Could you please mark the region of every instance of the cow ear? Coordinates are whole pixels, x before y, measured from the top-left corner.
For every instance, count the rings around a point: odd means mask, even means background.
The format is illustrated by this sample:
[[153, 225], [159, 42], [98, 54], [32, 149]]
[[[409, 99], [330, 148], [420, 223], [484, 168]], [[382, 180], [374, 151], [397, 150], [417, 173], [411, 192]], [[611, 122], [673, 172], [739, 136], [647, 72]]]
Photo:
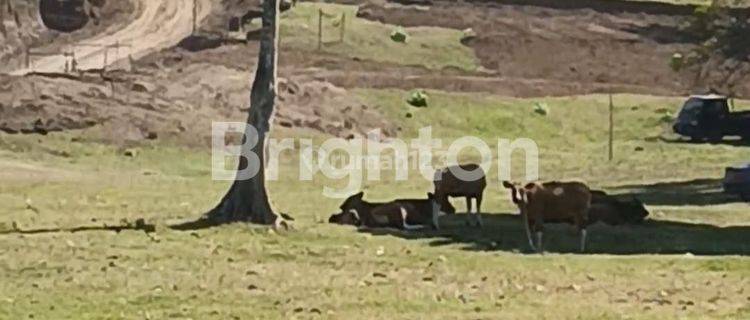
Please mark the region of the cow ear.
[[354, 199], [356, 199], [361, 200], [363, 198], [364, 194], [364, 192], [360, 192], [351, 197]]
[[427, 195], [428, 199], [432, 200], [433, 199], [435, 198], [434, 194], [432, 192], [428, 192]]
[[503, 183], [502, 183], [504, 187], [509, 189], [513, 188], [513, 184], [509, 181], [503, 181]]

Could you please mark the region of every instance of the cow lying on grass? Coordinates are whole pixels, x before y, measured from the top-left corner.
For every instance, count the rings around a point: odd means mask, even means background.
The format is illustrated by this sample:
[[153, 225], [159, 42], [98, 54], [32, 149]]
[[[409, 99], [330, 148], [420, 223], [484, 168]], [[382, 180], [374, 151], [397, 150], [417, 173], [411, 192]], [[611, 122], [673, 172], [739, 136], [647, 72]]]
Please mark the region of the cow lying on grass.
[[442, 214], [433, 194], [428, 192], [428, 199], [401, 199], [385, 203], [372, 203], [363, 200], [363, 191], [346, 199], [340, 207], [341, 212], [333, 215], [329, 218], [329, 223], [332, 223], [372, 228], [394, 228], [406, 230], [416, 230], [425, 228], [425, 226], [431, 226], [435, 229], [439, 229], [439, 223], [438, 219]]
[[[523, 186], [506, 181], [502, 184], [511, 191], [512, 200], [518, 207], [522, 215], [525, 219], [524, 224], [528, 241], [532, 249], [540, 253], [543, 253], [543, 230], [545, 222], [572, 222], [577, 228], [580, 234], [580, 252], [585, 250], [587, 220], [592, 197], [590, 189], [582, 182], [548, 182], [542, 183], [532, 182]], [[537, 245], [535, 246], [532, 240], [530, 228], [536, 233]]]
[[604, 191], [594, 190], [591, 192], [592, 196], [588, 219], [590, 224], [598, 222], [602, 222], [609, 225], [635, 224], [642, 223], [649, 213], [642, 202], [635, 198], [627, 200], [620, 199], [614, 196], [606, 194]]
[[[478, 227], [482, 227], [483, 223], [481, 217], [481, 205], [483, 192], [487, 184], [484, 172], [480, 166], [476, 164], [464, 164], [462, 165], [449, 167], [438, 170], [435, 173], [433, 181], [435, 189], [435, 197], [444, 213], [451, 214], [455, 213], [455, 209], [448, 200], [448, 197], [465, 197], [466, 201], [468, 217], [467, 218], [467, 224], [472, 225], [472, 217]], [[475, 176], [469, 177], [475, 179], [461, 179], [455, 175], [462, 170], [466, 172], [476, 172]], [[472, 211], [472, 199], [475, 199], [475, 211]]]

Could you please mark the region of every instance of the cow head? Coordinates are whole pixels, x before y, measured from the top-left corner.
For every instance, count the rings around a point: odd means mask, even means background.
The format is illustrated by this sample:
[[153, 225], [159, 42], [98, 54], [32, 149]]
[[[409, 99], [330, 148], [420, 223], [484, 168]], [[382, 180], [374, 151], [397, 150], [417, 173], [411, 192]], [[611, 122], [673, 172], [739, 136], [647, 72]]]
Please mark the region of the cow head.
[[349, 211], [347, 212], [343, 212], [334, 214], [329, 218], [328, 222], [333, 224], [350, 225], [360, 225], [361, 223], [358, 214], [354, 211]]
[[347, 198], [340, 206], [340, 212], [332, 215], [329, 219], [329, 223], [341, 224], [344, 225], [360, 225], [362, 221], [361, 220], [360, 213], [366, 210], [364, 201], [363, 200], [363, 191]]
[[649, 215], [649, 211], [645, 207], [643, 203], [637, 198], [631, 198], [633, 199], [620, 201], [618, 210], [621, 214], [625, 221], [629, 223], [641, 223]]
[[520, 193], [522, 193], [523, 189], [521, 185], [517, 183], [515, 183], [508, 181], [503, 181], [503, 186], [511, 191], [511, 198], [513, 202], [514, 203], [518, 205], [520, 204], [522, 198]]
[[449, 202], [447, 194], [442, 194], [437, 191], [436, 190], [436, 194], [429, 193], [428, 196], [432, 200], [439, 206], [439, 210], [446, 214], [455, 214], [456, 210], [454, 206]]

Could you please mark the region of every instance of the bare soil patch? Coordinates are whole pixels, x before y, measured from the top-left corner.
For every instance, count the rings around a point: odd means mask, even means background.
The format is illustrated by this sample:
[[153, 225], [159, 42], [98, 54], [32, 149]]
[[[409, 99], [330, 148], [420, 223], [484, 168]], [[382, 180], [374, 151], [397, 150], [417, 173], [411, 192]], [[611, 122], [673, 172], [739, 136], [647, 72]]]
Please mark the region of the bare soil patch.
[[[212, 121], [245, 121], [253, 72], [252, 66], [236, 69], [208, 59], [203, 62], [196, 62], [188, 51], [175, 49], [150, 56], [138, 63], [133, 72], [113, 71], [102, 74], [94, 73], [67, 76], [55, 75], [31, 75], [23, 77], [3, 76], [0, 81], [0, 131], [12, 133], [42, 133], [78, 129], [95, 129], [100, 137], [108, 142], [123, 143], [152, 139], [168, 138], [188, 145], [209, 146]], [[398, 130], [385, 119], [376, 108], [366, 105], [345, 90], [325, 81], [320, 81], [305, 75], [291, 75], [280, 80], [276, 125], [287, 128], [308, 129], [344, 138], [363, 135], [370, 130], [380, 128], [385, 136], [394, 136]], [[201, 54], [220, 57], [226, 50], [254, 55], [254, 48], [227, 46]]]
[[[464, 2], [460, 3], [437, 1], [426, 10], [409, 7], [396, 7], [369, 5], [365, 9], [369, 18], [389, 23], [408, 26], [421, 25], [431, 25], [461, 29], [472, 28], [476, 34], [474, 38], [467, 40], [466, 44], [472, 47], [486, 68], [496, 71], [499, 77], [514, 78], [530, 80], [543, 79], [553, 92], [581, 93], [594, 90], [600, 83], [621, 84], [624, 88], [637, 87], [663, 89], [677, 93], [687, 91], [694, 85], [681, 74], [673, 72], [668, 65], [669, 57], [676, 52], [686, 52], [694, 45], [679, 35], [668, 34], [687, 18], [679, 15], [641, 13], [613, 10], [609, 12], [604, 4], [597, 9], [579, 8], [562, 8], [483, 2]], [[565, 84], [573, 82], [581, 86], [570, 86]]]

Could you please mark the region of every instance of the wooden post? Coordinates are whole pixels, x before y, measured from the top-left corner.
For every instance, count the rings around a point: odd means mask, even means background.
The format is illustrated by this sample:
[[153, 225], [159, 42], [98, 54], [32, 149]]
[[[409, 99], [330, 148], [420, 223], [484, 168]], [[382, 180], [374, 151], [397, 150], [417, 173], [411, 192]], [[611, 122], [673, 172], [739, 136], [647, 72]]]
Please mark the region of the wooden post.
[[612, 161], [614, 156], [613, 152], [613, 148], [614, 132], [613, 134], [614, 126], [614, 111], [613, 96], [610, 92], [609, 97], [609, 155], [609, 161]]
[[72, 52], [71, 53], [71, 72], [77, 72], [77, 65], [78, 65], [75, 54], [75, 47], [74, 47]]
[[318, 30], [318, 49], [319, 51], [322, 50], [322, 28], [323, 14], [323, 10], [319, 8]]
[[345, 38], [346, 20], [346, 12], [342, 13], [340, 31], [340, 42], [343, 43]]
[[119, 50], [120, 46], [119, 41], [118, 39], [115, 44], [115, 52], [114, 61], [116, 62], [119, 58]]
[[29, 69], [30, 67], [30, 48], [28, 47], [26, 47], [25, 52], [25, 65], [26, 69]]
[[0, 0], [0, 33], [4, 38], [7, 37], [7, 31], [4, 24], [5, 18], [5, 9], [4, 11], [5, 4], [5, 0]]
[[108, 61], [108, 47], [106, 46], [104, 47], [103, 64], [102, 71], [106, 70], [107, 65]]
[[197, 0], [193, 0], [192, 15], [193, 13], [192, 20], [192, 31], [191, 35], [193, 35], [196, 33], [197, 27]]

